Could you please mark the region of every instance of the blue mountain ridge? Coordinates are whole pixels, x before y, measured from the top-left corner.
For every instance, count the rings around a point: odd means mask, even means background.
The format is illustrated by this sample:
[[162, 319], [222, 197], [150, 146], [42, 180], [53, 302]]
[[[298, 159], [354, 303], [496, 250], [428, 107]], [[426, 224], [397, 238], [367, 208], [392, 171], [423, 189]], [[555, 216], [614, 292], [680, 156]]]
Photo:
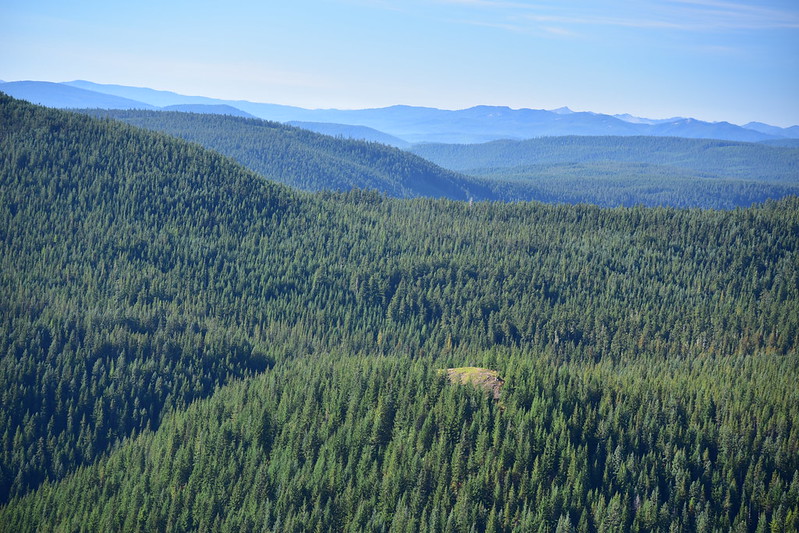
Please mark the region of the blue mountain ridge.
[[410, 143], [399, 138], [369, 127], [363, 126], [332, 123], [316, 122], [290, 121], [286, 124], [293, 126], [309, 130], [321, 134], [357, 140], [361, 140], [379, 143], [403, 149], [410, 147]]
[[[119, 85], [106, 85], [80, 80], [62, 83], [38, 82], [13, 82], [0, 84], [0, 90], [12, 96], [51, 107], [121, 109], [155, 109], [173, 106], [207, 106], [187, 108], [182, 110], [236, 114], [233, 108], [254, 117], [280, 122], [307, 123], [310, 130], [322, 128], [321, 124], [335, 124], [339, 126], [323, 126], [335, 135], [373, 140], [383, 135], [388, 139], [397, 138], [399, 142], [377, 141], [389, 144], [448, 143], [466, 144], [487, 142], [500, 139], [518, 140], [542, 137], [577, 135], [584, 136], [660, 136], [757, 142], [799, 138], [799, 125], [785, 129], [756, 122], [741, 126], [725, 122], [707, 122], [690, 118], [648, 119], [626, 115], [614, 116], [589, 112], [577, 112], [562, 108], [550, 111], [535, 109], [513, 109], [508, 107], [483, 105], [459, 110], [449, 110], [426, 107], [398, 105], [381, 108], [349, 110], [329, 109], [306, 109], [292, 106], [182, 95], [174, 92]], [[370, 128], [380, 133], [364, 137], [364, 130], [350, 129], [355, 126]], [[211, 106], [229, 106], [226, 111]]]
[[72, 108], [127, 109], [155, 109], [153, 105], [132, 99], [57, 83], [36, 81], [17, 81], [0, 83], [0, 90], [10, 96], [48, 107], [67, 109]]

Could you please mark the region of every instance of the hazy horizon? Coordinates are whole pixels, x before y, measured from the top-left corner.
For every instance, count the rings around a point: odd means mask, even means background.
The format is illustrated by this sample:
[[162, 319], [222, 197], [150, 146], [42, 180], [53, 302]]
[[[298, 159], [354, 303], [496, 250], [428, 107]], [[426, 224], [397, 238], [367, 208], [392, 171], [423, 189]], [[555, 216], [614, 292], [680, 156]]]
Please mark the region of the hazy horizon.
[[318, 108], [357, 109], [405, 105], [455, 109], [484, 105], [539, 109], [558, 108], [659, 119], [679, 116], [714, 122], [746, 123], [756, 121], [783, 127], [799, 124], [799, 11], [789, 1], [773, 0], [764, 3], [705, 0], [648, 1], [631, 5], [612, 0], [571, 3], [475, 0], [450, 0], [398, 2], [370, 0], [309, 1], [276, 6], [245, 2], [225, 5], [145, 2], [134, 5], [109, 5], [91, 0], [72, 7], [49, 1], [40, 4], [14, 2], [0, 7], [4, 45], [0, 57], [0, 79], [62, 82], [77, 80], [164, 90], [186, 95]]

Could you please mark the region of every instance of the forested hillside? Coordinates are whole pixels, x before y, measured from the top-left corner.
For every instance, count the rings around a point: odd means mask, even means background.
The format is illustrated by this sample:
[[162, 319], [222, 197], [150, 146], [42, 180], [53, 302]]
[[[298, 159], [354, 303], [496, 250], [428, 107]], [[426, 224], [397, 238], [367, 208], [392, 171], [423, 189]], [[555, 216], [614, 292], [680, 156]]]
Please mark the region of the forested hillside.
[[[1, 530], [286, 530], [496, 531], [795, 530], [799, 525], [799, 357], [799, 199], [793, 197], [748, 209], [724, 211], [475, 203], [425, 199], [393, 200], [372, 192], [304, 193], [279, 185], [197, 145], [112, 121], [31, 106], [2, 96], [0, 100], [0, 336]], [[505, 381], [499, 400], [476, 388], [449, 383], [439, 370], [469, 364], [495, 369]]]
[[326, 135], [351, 139], [370, 141], [405, 149], [411, 145], [408, 142], [398, 138], [368, 127], [343, 124], [316, 122], [291, 121], [286, 124], [317, 132]]
[[732, 178], [723, 178], [673, 166], [608, 161], [604, 162], [548, 164], [509, 168], [484, 169], [471, 171], [472, 175], [492, 191], [495, 196], [507, 201], [536, 201], [550, 203], [580, 204], [584, 203], [608, 207], [645, 205], [650, 207], [667, 206], [683, 208], [732, 209], [750, 206], [770, 200], [799, 195], [799, 180], [792, 182], [769, 182]]
[[514, 141], [510, 140], [468, 145], [423, 144], [412, 147], [411, 151], [444, 167], [480, 178], [497, 197], [507, 201], [532, 200], [554, 203], [590, 203], [608, 207], [638, 205], [730, 209], [799, 194], [799, 149], [773, 145], [713, 140], [660, 137], [616, 137], [610, 136], [582, 137], [567, 136]]
[[393, 197], [444, 197], [460, 200], [540, 201], [550, 203], [589, 203], [608, 207], [641, 205], [730, 209], [799, 194], [799, 150], [736, 142], [652, 137], [566, 137], [513, 141], [499, 141], [477, 145], [416, 145], [411, 151], [447, 168], [468, 173], [473, 177], [446, 171], [429, 162], [379, 144], [322, 136], [269, 122], [179, 113], [139, 111], [93, 111], [140, 127], [163, 132], [198, 143], [230, 157], [266, 177], [307, 190], [348, 190], [354, 187], [373, 189]]
[[308, 191], [332, 190], [343, 191], [355, 188], [378, 190], [393, 197], [446, 197], [466, 201], [471, 197], [486, 198], [490, 193], [487, 188], [465, 177], [439, 167], [418, 157], [382, 144], [326, 136], [308, 130], [261, 120], [193, 113], [130, 111], [90, 111], [94, 115], [113, 118], [146, 129], [162, 132], [197, 143], [228, 156], [265, 177]]
[[789, 183], [799, 181], [799, 149], [756, 143], [670, 137], [566, 136], [562, 137], [545, 137], [521, 141], [507, 140], [478, 144], [416, 144], [411, 151], [446, 168], [461, 171], [495, 168], [510, 168], [533, 165], [606, 162], [611, 161], [675, 167], [721, 178], [735, 178], [759, 181], [779, 181]]

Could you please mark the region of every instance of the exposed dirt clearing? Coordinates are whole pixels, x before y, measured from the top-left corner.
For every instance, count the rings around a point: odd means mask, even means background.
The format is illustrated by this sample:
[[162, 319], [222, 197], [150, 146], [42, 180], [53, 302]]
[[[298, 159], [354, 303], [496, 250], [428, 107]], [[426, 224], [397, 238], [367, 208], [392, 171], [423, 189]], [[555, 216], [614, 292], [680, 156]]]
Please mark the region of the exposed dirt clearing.
[[445, 370], [447, 376], [452, 383], [469, 384], [483, 389], [490, 392], [495, 400], [499, 399], [504, 380], [499, 377], [497, 371], [489, 369], [476, 367], [461, 367], [459, 368], [451, 368]]

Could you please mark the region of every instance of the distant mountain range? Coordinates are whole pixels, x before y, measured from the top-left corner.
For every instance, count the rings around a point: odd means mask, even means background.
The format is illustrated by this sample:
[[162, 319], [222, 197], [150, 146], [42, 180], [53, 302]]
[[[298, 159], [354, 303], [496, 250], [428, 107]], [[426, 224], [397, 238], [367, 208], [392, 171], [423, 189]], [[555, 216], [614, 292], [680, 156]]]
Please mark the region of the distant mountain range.
[[404, 147], [405, 143], [476, 143], [504, 139], [524, 139], [568, 135], [661, 136], [757, 142], [799, 138], [799, 126], [783, 128], [755, 122], [740, 126], [725, 122], [706, 122], [690, 118], [650, 119], [625, 115], [614, 116], [588, 112], [575, 112], [565, 107], [554, 110], [517, 109], [495, 106], [480, 106], [459, 110], [447, 110], [399, 105], [384, 108], [352, 110], [324, 109], [310, 109], [272, 104], [217, 99], [143, 88], [78, 81], [60, 83], [22, 81], [0, 83], [0, 90], [14, 97], [50, 107], [63, 108], [136, 109], [164, 109], [255, 117], [280, 122], [287, 122], [320, 132]]
[[356, 140], [362, 140], [372, 142], [376, 142], [403, 149], [411, 147], [411, 143], [399, 138], [369, 127], [363, 126], [343, 124], [318, 122], [290, 121], [286, 124], [293, 126], [309, 130], [317, 133]]
[[0, 91], [14, 97], [49, 107], [62, 108], [140, 109], [156, 109], [153, 105], [116, 95], [96, 91], [88, 90], [75, 86], [59, 83], [32, 81], [20, 81], [16, 82], [7, 82], [0, 84]]
[[742, 127], [778, 137], [795, 138], [799, 138], [799, 126], [792, 126], [788, 128], [781, 128], [758, 122], [749, 122]]
[[[799, 150], [756, 143], [666, 137], [562, 136], [519, 141], [505, 140], [469, 145], [420, 144], [401, 150], [378, 143], [347, 139], [342, 135], [329, 136], [275, 122], [218, 115], [140, 110], [86, 110], [90, 115], [116, 119], [137, 127], [162, 132], [203, 146], [226, 156], [269, 179], [309, 191], [371, 189], [392, 197], [445, 197], [456, 200], [523, 201], [533, 200], [552, 203], [590, 203], [603, 206], [636, 205], [661, 205], [731, 209], [799, 193]], [[327, 133], [348, 131], [359, 136], [380, 133], [368, 128], [335, 124], [310, 124], [314, 127], [329, 127]]]
[[211, 114], [228, 115], [249, 118], [258, 118], [253, 115], [232, 106], [223, 104], [180, 104], [167, 106], [159, 109], [166, 111], [172, 111], [192, 113], [203, 114]]

